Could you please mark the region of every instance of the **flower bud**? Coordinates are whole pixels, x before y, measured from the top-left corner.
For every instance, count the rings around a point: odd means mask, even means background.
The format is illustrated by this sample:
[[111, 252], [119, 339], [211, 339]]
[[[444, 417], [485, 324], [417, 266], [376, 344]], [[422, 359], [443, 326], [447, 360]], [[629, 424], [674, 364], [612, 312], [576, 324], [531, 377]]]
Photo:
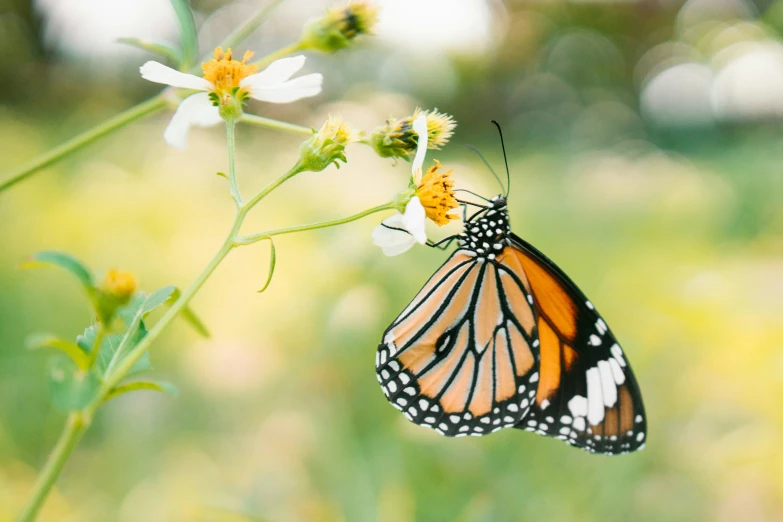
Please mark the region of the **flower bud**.
[[418, 135], [413, 129], [413, 123], [420, 114], [425, 115], [427, 122], [427, 129], [429, 137], [428, 149], [439, 149], [448, 142], [453, 133], [456, 123], [450, 115], [444, 113], [440, 113], [436, 110], [430, 111], [423, 111], [417, 108], [412, 116], [400, 119], [391, 118], [383, 125], [376, 128], [369, 137], [369, 143], [380, 157], [401, 158], [408, 161], [417, 153]]
[[98, 288], [98, 297], [97, 310], [100, 320], [105, 324], [109, 324], [116, 310], [128, 303], [138, 287], [137, 279], [133, 273], [114, 269], [110, 269], [105, 274]]
[[371, 3], [363, 0], [355, 0], [350, 2], [345, 6], [329, 9], [323, 17], [310, 21], [305, 27], [300, 43], [302, 49], [313, 49], [328, 53], [332, 53], [349, 46], [356, 37], [363, 34], [372, 34], [378, 19], [378, 8]]
[[330, 116], [317, 132], [300, 146], [300, 156], [298, 165], [302, 171], [320, 172], [333, 163], [339, 168], [338, 159], [346, 163], [345, 147], [356, 140], [353, 132], [349, 125], [340, 117]]

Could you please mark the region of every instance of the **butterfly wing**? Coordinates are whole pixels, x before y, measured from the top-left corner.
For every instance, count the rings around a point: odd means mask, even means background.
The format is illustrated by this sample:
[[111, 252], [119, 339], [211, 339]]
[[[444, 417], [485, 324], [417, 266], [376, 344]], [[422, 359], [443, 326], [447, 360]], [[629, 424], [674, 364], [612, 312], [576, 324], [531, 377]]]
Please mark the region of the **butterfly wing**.
[[516, 427], [555, 437], [593, 452], [611, 454], [631, 452], [643, 448], [647, 431], [645, 414], [639, 386], [619, 344], [594, 306], [564, 272], [532, 245], [512, 234], [510, 246], [506, 248], [524, 273], [534, 298], [540, 344], [540, 379], [534, 404], [529, 412]]
[[516, 275], [501, 264], [493, 261], [480, 262], [466, 251], [457, 250], [437, 272], [387, 330], [376, 354], [376, 374], [382, 389], [391, 404], [413, 422], [448, 436], [482, 435], [517, 424], [527, 413], [534, 399], [538, 372], [536, 317], [529, 291]]

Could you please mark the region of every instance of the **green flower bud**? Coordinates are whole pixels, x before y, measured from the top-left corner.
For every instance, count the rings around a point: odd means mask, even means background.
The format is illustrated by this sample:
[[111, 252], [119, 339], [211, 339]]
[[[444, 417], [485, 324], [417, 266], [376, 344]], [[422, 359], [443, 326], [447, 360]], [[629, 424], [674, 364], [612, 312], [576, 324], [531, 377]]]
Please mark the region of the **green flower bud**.
[[338, 160], [347, 161], [344, 150], [348, 144], [356, 141], [355, 135], [349, 125], [340, 117], [329, 116], [329, 118], [317, 132], [300, 146], [300, 156], [298, 164], [302, 171], [320, 172], [333, 163], [339, 168]]
[[138, 284], [135, 275], [129, 272], [111, 269], [106, 272], [102, 281], [98, 289], [98, 314], [101, 321], [105, 324], [109, 324], [114, 315], [115, 311], [129, 302], [131, 298], [138, 288]]
[[415, 154], [418, 142], [418, 136], [413, 129], [413, 123], [419, 115], [424, 114], [427, 120], [427, 128], [429, 139], [427, 148], [437, 150], [448, 142], [453, 133], [456, 123], [450, 115], [438, 112], [437, 109], [430, 111], [423, 111], [417, 108], [413, 115], [400, 119], [391, 118], [383, 125], [376, 128], [369, 137], [368, 142], [380, 157], [401, 158], [409, 162]]
[[361, 0], [355, 0], [342, 7], [329, 9], [325, 16], [311, 21], [306, 25], [300, 41], [301, 48], [317, 50], [327, 53], [332, 53], [349, 46], [356, 37], [363, 34], [373, 34], [373, 29], [378, 20], [378, 8], [369, 2]]

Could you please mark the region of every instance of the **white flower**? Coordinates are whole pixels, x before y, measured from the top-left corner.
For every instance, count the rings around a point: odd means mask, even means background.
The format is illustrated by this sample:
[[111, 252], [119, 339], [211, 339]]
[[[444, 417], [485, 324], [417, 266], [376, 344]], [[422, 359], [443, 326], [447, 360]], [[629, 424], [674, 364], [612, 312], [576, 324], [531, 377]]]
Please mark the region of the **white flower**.
[[142, 78], [174, 87], [204, 91], [188, 97], [181, 102], [164, 133], [165, 140], [174, 147], [181, 149], [185, 147], [189, 128], [193, 126], [210, 126], [222, 122], [218, 106], [235, 97], [241, 101], [248, 98], [274, 103], [289, 103], [303, 98], [315, 96], [321, 92], [323, 78], [321, 74], [310, 74], [293, 79], [290, 78], [304, 66], [305, 56], [299, 56], [281, 59], [274, 62], [261, 72], [256, 72], [256, 67], [246, 62], [252, 57], [252, 53], [246, 53], [242, 60], [233, 60], [230, 48], [225, 53], [219, 47], [215, 52], [215, 58], [203, 64], [204, 77], [180, 72], [154, 61], [149, 61], [140, 67]]
[[[427, 240], [425, 229], [426, 213], [419, 197], [414, 195], [407, 203], [403, 214], [398, 213], [388, 218], [375, 228], [372, 234], [374, 244], [382, 248], [385, 255], [394, 256], [401, 254], [410, 249], [415, 243], [426, 244]], [[418, 135], [417, 150], [412, 165], [412, 178], [414, 183], [418, 184], [422, 176], [421, 170], [424, 162], [428, 143], [427, 122], [425, 115], [421, 115], [413, 122], [413, 129]]]

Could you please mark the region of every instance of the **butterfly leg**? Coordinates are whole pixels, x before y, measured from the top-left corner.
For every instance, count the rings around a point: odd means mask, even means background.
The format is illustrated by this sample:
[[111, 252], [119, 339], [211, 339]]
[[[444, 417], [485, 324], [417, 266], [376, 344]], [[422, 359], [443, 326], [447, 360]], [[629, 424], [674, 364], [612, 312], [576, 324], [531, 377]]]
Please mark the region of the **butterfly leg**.
[[431, 247], [437, 248], [441, 250], [446, 250], [451, 244], [455, 240], [459, 238], [459, 236], [450, 236], [439, 241], [435, 242], [428, 240], [426, 244]]
[[[442, 250], [446, 250], [451, 244], [455, 240], [460, 237], [455, 235], [447, 237], [437, 242], [427, 241], [427, 246], [433, 247]], [[467, 203], [461, 203], [460, 206], [462, 209], [462, 216], [463, 224], [467, 222]]]

